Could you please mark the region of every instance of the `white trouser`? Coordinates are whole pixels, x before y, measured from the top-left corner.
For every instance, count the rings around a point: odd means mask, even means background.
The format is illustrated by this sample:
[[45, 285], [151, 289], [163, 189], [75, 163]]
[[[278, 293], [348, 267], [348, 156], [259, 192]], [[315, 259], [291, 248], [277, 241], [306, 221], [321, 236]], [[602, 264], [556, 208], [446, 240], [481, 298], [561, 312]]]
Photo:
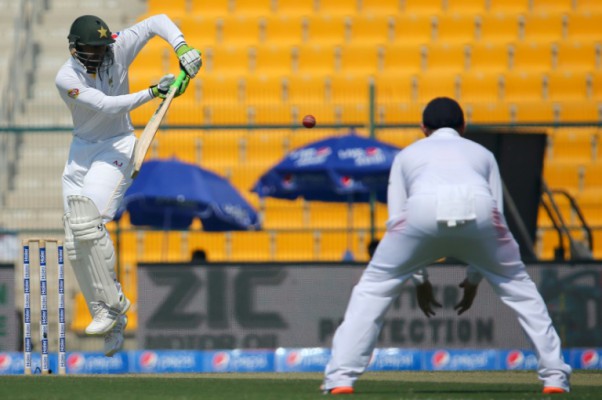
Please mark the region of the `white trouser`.
[[570, 366], [563, 361], [560, 340], [553, 326], [545, 304], [520, 259], [519, 247], [509, 230], [503, 216], [497, 210], [491, 197], [476, 196], [476, 219], [450, 228], [444, 223], [437, 223], [435, 215], [436, 200], [434, 196], [425, 195], [410, 198], [407, 203], [406, 213], [389, 227], [359, 282], [353, 289], [343, 322], [334, 335], [331, 358], [325, 370], [325, 389], [343, 386], [351, 386], [366, 369], [373, 351], [387, 310], [399, 293], [402, 285], [416, 269], [428, 265], [442, 257], [454, 257], [476, 267], [494, 289], [502, 301], [516, 312], [520, 325], [532, 342], [539, 360], [538, 373], [545, 386], [555, 386], [569, 390]]

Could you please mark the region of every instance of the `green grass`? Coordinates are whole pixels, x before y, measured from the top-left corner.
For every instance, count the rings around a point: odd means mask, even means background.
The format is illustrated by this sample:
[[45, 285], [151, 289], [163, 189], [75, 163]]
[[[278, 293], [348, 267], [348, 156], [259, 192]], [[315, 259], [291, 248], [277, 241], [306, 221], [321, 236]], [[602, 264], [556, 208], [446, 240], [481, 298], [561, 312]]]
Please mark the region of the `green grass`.
[[[0, 376], [0, 399], [84, 399], [95, 400], [142, 399], [146, 400], [157, 399], [229, 399], [267, 400], [274, 399], [325, 399], [319, 390], [322, 374], [209, 374], [187, 375], [101, 375], [87, 376], [75, 375], [63, 377], [57, 376]], [[559, 397], [541, 395], [542, 387], [533, 371], [515, 372], [408, 372], [368, 373], [357, 382], [355, 395], [342, 398], [373, 399], [543, 399]], [[574, 399], [602, 399], [602, 371], [576, 371], [572, 378], [572, 392], [560, 397]]]

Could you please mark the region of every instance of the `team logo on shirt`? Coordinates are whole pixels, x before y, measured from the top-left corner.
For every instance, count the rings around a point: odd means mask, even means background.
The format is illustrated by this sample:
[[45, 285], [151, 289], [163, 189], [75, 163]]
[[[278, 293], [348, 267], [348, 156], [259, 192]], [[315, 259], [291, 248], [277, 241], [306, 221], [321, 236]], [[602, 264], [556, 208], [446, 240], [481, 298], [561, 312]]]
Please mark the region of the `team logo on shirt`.
[[115, 32], [117, 33], [112, 33], [111, 37], [113, 38], [111, 39], [116, 39], [120, 34], [120, 32]]
[[76, 99], [78, 97], [79, 93], [79, 89], [75, 88], [68, 90], [68, 96], [71, 98]]
[[113, 164], [120, 168], [121, 167], [123, 166], [123, 162], [121, 162], [117, 160], [116, 160], [112, 162], [114, 163]]

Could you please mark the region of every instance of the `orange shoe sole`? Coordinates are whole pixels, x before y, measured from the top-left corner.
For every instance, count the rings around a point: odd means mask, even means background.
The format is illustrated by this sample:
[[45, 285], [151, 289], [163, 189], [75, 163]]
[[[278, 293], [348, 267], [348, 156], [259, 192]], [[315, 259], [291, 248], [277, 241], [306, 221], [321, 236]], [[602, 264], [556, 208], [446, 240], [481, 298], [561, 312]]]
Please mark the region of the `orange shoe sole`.
[[563, 389], [558, 387], [553, 387], [549, 386], [551, 387], [544, 387], [543, 390], [543, 394], [560, 394], [565, 393], [567, 392]]
[[353, 387], [347, 386], [340, 386], [342, 387], [337, 387], [330, 390], [330, 394], [336, 395], [343, 394], [352, 394], [355, 392], [354, 391]]

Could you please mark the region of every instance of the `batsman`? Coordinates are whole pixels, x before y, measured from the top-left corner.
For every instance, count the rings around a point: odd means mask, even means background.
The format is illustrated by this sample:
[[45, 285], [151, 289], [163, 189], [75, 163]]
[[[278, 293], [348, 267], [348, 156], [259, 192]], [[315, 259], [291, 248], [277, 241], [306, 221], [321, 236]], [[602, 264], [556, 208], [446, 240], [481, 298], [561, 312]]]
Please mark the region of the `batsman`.
[[176, 78], [171, 74], [163, 76], [158, 84], [134, 93], [129, 92], [128, 68], [145, 45], [157, 35], [172, 46], [186, 75], [176, 92], [176, 97], [184, 93], [191, 78], [197, 74], [202, 65], [201, 53], [187, 44], [181, 31], [166, 15], [152, 16], [120, 32], [112, 33], [107, 24], [97, 16], [86, 15], [78, 17], [72, 24], [68, 36], [70, 57], [58, 71], [55, 81], [60, 96], [71, 112], [74, 128], [69, 154], [62, 177], [64, 211], [65, 249], [93, 320], [85, 329], [86, 334], [104, 336], [104, 354], [110, 357], [122, 349], [127, 321], [126, 313], [130, 307], [130, 302], [124, 294], [115, 272], [116, 257], [112, 240], [104, 225], [112, 220], [132, 180], [133, 156], [137, 141], [129, 112], [156, 98], [164, 98]]

